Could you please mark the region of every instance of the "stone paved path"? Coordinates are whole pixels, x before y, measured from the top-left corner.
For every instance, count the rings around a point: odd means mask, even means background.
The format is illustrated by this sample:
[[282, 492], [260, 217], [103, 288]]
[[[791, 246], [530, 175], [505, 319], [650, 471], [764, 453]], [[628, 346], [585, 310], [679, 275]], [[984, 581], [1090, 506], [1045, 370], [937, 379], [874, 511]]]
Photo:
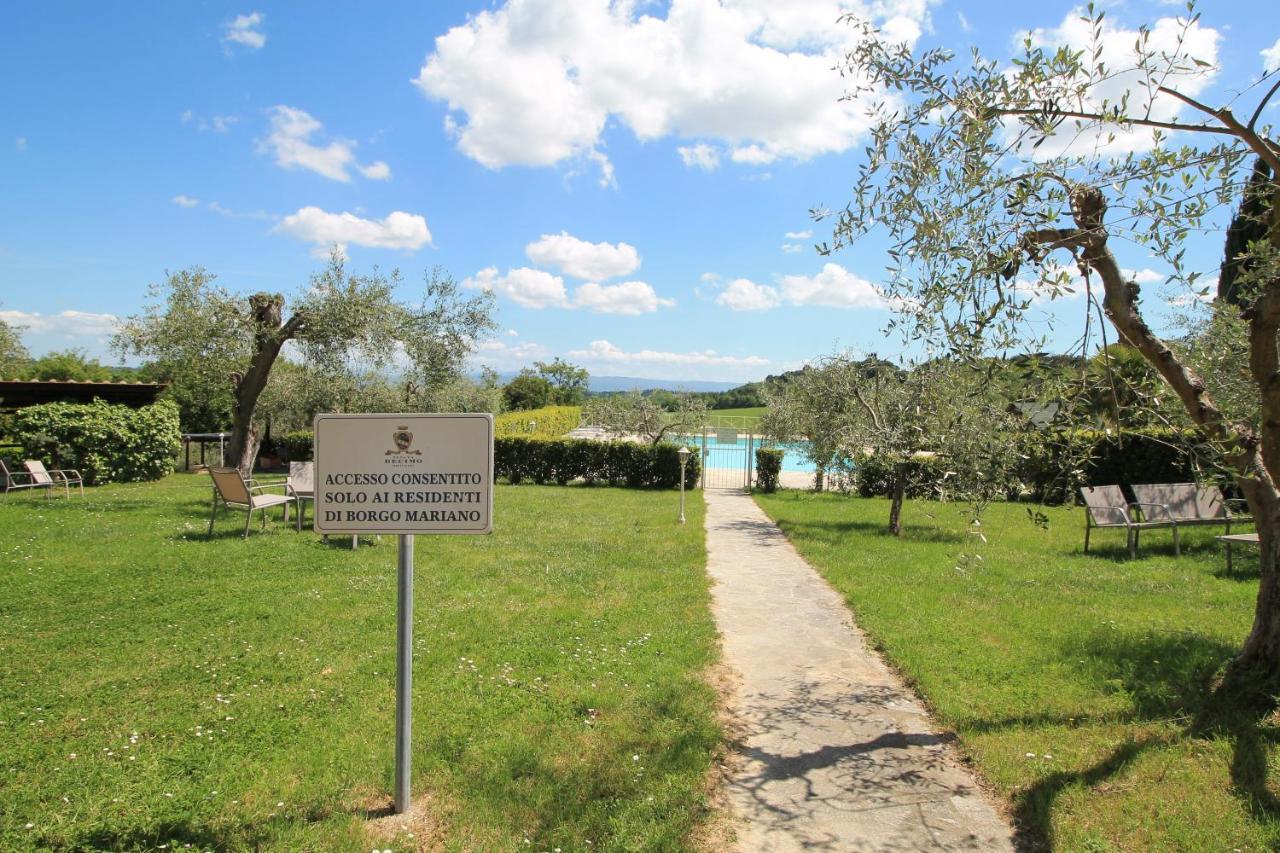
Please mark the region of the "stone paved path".
[[867, 645], [841, 599], [800, 556], [748, 495], [737, 491], [705, 490], [708, 564], [713, 580], [713, 609], [723, 640], [725, 662], [741, 679], [730, 705], [744, 728], [741, 755], [730, 772], [727, 791], [741, 851], [847, 851], [1012, 850], [1012, 832], [977, 788], [971, 775], [952, 758], [920, 703]]

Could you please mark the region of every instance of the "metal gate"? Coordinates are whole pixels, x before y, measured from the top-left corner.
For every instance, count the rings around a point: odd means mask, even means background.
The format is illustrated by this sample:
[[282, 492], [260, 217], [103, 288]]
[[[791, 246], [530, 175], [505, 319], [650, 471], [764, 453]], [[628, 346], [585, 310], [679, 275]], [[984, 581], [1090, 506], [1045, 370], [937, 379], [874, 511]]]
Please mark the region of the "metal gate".
[[742, 431], [735, 428], [703, 429], [701, 437], [702, 488], [750, 489], [752, 483], [754, 450], [759, 440], [750, 430]]

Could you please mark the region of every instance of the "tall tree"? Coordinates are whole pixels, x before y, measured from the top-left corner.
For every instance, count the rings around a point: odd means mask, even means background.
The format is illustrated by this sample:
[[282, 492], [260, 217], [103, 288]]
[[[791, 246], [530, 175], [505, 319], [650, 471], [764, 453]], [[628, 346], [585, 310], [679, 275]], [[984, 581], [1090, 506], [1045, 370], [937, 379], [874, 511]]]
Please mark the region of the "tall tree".
[[[1204, 438], [1218, 448], [1250, 505], [1261, 541], [1261, 577], [1253, 627], [1232, 667], [1230, 683], [1260, 696], [1274, 696], [1280, 686], [1280, 236], [1280, 142], [1259, 121], [1280, 84], [1273, 71], [1228, 104], [1207, 105], [1195, 97], [1213, 68], [1212, 59], [1195, 55], [1193, 45], [1207, 43], [1195, 12], [1119, 40], [1092, 6], [1084, 13], [1090, 43], [1081, 50], [1042, 43], [1030, 33], [1012, 63], [993, 62], [974, 52], [966, 64], [940, 48], [917, 55], [860, 22], [858, 43], [843, 68], [857, 91], [877, 92], [883, 106], [873, 121], [870, 147], [848, 208], [835, 215], [833, 249], [876, 229], [886, 236], [892, 258], [886, 289], [910, 332], [947, 342], [962, 355], [1024, 342], [1033, 301], [1083, 289], [1087, 308], [1104, 313], [1121, 340], [1136, 349], [1168, 385]], [[1137, 283], [1120, 265], [1112, 241], [1131, 240], [1167, 264], [1171, 279], [1198, 296], [1210, 294], [1188, 262], [1190, 242], [1205, 233], [1221, 236], [1246, 188], [1261, 204], [1259, 235], [1233, 253], [1241, 272], [1211, 310], [1237, 319], [1244, 326], [1254, 407], [1247, 417], [1234, 417], [1220, 406], [1202, 375], [1150, 327]], [[1249, 179], [1254, 158], [1267, 166], [1267, 176]]]
[[586, 369], [564, 361], [557, 357], [551, 362], [534, 361], [534, 367], [537, 373], [550, 384], [552, 402], [557, 405], [581, 405], [588, 390], [589, 374]]
[[399, 351], [408, 354], [414, 373], [427, 383], [444, 382], [460, 369], [475, 340], [490, 328], [491, 296], [462, 297], [453, 281], [436, 270], [428, 274], [422, 303], [408, 306], [395, 300], [400, 273], [359, 275], [348, 272], [337, 254], [294, 298], [287, 314], [282, 294], [258, 293], [243, 298], [215, 285], [213, 276], [198, 267], [171, 275], [164, 284], [150, 287], [151, 300], [142, 314], [124, 319], [112, 343], [120, 352], [154, 360], [189, 399], [229, 413], [231, 430], [227, 456], [245, 472], [252, 468], [262, 436], [257, 406], [285, 345], [296, 346], [303, 360], [321, 375], [347, 375], [355, 365], [373, 369], [386, 366]]
[[0, 378], [14, 378], [19, 367], [29, 359], [29, 354], [21, 339], [25, 327], [9, 325], [4, 319], [0, 317]]

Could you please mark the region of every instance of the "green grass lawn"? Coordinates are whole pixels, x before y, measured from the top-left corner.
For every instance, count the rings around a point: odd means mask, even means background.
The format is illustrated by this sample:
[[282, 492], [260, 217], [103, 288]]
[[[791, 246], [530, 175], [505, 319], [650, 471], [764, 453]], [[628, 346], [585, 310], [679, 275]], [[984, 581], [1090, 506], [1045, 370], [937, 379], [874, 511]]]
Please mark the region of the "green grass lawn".
[[802, 553], [844, 595], [864, 630], [928, 700], [943, 725], [954, 730], [982, 776], [1006, 798], [1025, 839], [1061, 850], [1272, 850], [1280, 848], [1280, 725], [1240, 717], [1206, 731], [1195, 724], [1208, 694], [1205, 686], [1239, 646], [1250, 626], [1257, 588], [1256, 555], [1247, 549], [1230, 575], [1209, 527], [1187, 533], [1182, 557], [1174, 560], [1168, 531], [1145, 533], [1138, 561], [1125, 559], [1123, 533], [1096, 533], [1089, 556], [1082, 553], [1083, 511], [1072, 508], [1048, 509], [1049, 530], [1031, 525], [1024, 505], [994, 505], [984, 519], [985, 545], [970, 534], [955, 507], [908, 502], [901, 542], [883, 533], [889, 512], [886, 500], [787, 492], [757, 497]]
[[746, 408], [711, 410], [709, 414], [709, 423], [712, 427], [727, 426], [743, 426], [742, 418], [759, 419], [766, 412], [766, 407], [744, 407]]
[[[395, 536], [352, 553], [348, 538], [328, 542], [273, 519], [241, 541], [242, 515], [224, 514], [211, 541], [205, 538], [210, 487], [204, 475], [174, 475], [160, 483], [92, 488], [83, 501], [14, 494], [0, 505], [0, 849], [371, 849], [365, 811], [389, 803], [393, 766], [395, 578]], [[675, 493], [529, 486], [498, 488], [493, 537], [418, 537], [415, 580], [414, 795], [427, 798], [432, 842], [452, 850], [679, 850], [705, 811], [704, 785], [720, 737], [704, 672], [717, 654], [705, 575], [700, 500], [688, 502], [689, 524], [677, 526]], [[425, 842], [420, 824], [379, 845], [401, 849]]]

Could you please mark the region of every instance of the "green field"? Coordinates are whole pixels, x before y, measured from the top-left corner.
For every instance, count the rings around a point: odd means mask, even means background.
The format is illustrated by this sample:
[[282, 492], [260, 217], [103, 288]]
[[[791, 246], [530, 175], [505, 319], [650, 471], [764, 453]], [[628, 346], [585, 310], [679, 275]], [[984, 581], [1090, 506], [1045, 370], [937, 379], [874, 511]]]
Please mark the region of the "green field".
[[1196, 723], [1208, 697], [1207, 683], [1240, 645], [1250, 625], [1257, 588], [1256, 555], [1245, 554], [1230, 575], [1209, 528], [1184, 533], [1183, 556], [1174, 560], [1168, 532], [1146, 532], [1138, 561], [1125, 559], [1123, 536], [1110, 530], [1093, 537], [1100, 550], [1082, 554], [1083, 511], [1071, 508], [1048, 509], [1049, 530], [1031, 524], [1024, 505], [994, 505], [984, 519], [985, 545], [970, 533], [956, 507], [908, 502], [901, 542], [882, 532], [888, 516], [888, 501], [786, 491], [757, 498], [808, 560], [843, 594], [869, 636], [921, 691], [942, 724], [958, 733], [962, 749], [1008, 803], [1025, 841], [1070, 851], [1207, 850], [1273, 850], [1280, 847], [1279, 724], [1232, 717], [1207, 730]]
[[352, 850], [432, 844], [456, 850], [679, 850], [703, 814], [705, 777], [719, 742], [714, 696], [702, 676], [717, 654], [705, 575], [700, 501], [689, 501], [689, 524], [677, 526], [672, 493], [593, 488], [498, 487], [493, 537], [420, 537], [417, 544], [413, 781], [427, 816], [391, 837], [371, 836], [365, 817], [388, 804], [393, 765], [395, 538], [351, 552], [348, 539], [323, 540], [281, 524], [277, 515], [243, 542], [238, 514], [223, 516], [212, 541], [205, 538], [210, 485], [203, 475], [173, 475], [161, 483], [93, 488], [82, 501], [13, 494], [0, 510], [0, 849], [199, 849]]
[[757, 420], [766, 412], [766, 407], [751, 407], [745, 408], [714, 410], [709, 411], [709, 422], [712, 427], [729, 426], [744, 426], [743, 419], [752, 419]]

